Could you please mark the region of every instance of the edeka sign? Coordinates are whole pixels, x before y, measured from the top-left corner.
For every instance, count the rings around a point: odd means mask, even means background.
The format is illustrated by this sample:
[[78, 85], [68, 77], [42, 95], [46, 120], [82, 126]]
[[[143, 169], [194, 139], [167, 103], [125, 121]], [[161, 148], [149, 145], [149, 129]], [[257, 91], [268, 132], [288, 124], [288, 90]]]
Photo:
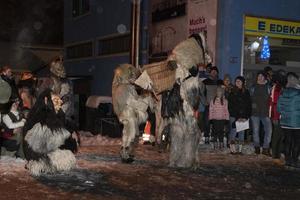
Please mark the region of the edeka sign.
[[300, 39], [300, 22], [296, 22], [279, 20], [270, 19], [253, 17], [245, 16], [245, 34], [249, 35], [260, 36], [264, 36], [266, 35], [272, 37], [283, 38], [296, 39]]

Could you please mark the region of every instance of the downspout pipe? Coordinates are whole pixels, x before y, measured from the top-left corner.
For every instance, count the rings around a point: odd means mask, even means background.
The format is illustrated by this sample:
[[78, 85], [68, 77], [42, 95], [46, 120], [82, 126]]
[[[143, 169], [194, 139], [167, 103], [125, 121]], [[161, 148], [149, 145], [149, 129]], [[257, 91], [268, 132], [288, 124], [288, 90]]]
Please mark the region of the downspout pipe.
[[139, 44], [140, 34], [139, 36], [140, 28], [140, 0], [132, 0], [132, 5], [131, 24], [131, 47], [130, 60], [131, 64], [135, 66], [137, 68], [139, 68]]

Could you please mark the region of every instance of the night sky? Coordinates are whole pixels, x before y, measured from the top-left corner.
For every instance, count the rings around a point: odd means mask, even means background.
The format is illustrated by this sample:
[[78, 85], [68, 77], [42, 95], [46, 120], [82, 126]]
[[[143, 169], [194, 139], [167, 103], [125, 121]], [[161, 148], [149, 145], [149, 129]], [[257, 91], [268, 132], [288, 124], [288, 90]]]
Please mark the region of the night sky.
[[0, 40], [4, 41], [17, 42], [21, 42], [33, 44], [46, 44], [63, 45], [63, 0], [6, 0], [0, 2]]

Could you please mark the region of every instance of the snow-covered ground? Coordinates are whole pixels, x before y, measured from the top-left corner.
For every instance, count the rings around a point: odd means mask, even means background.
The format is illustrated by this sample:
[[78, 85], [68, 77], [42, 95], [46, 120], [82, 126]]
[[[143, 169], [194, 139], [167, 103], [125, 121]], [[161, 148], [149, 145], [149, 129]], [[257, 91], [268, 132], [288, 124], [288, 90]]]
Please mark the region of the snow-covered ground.
[[300, 194], [300, 172], [286, 169], [272, 163], [272, 159], [263, 155], [254, 155], [252, 145], [245, 146], [244, 155], [230, 155], [228, 150], [220, 151], [212, 149], [210, 145], [201, 145], [201, 164], [198, 170], [178, 169], [168, 167], [168, 152], [159, 152], [157, 146], [138, 144], [136, 151], [136, 160], [131, 164], [121, 163], [119, 158], [120, 138], [113, 139], [99, 135], [94, 136], [87, 133], [81, 133], [81, 147], [77, 156], [77, 168], [70, 172], [43, 176], [38, 178], [30, 176], [25, 168], [25, 161], [1, 156], [0, 163], [0, 199], [110, 199], [229, 199], [297, 199]]

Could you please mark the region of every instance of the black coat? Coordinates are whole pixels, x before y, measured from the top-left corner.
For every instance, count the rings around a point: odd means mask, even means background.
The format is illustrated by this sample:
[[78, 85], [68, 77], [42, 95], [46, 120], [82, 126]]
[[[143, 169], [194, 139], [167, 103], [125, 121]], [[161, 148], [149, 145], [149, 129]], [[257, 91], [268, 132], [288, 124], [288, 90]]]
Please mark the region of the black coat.
[[234, 89], [229, 93], [228, 100], [228, 106], [229, 112], [231, 117], [235, 117], [236, 119], [240, 118], [244, 118], [246, 119], [250, 118], [251, 114], [251, 108], [252, 110], [251, 104], [251, 100], [249, 91], [247, 89], [241, 90], [234, 87]]

